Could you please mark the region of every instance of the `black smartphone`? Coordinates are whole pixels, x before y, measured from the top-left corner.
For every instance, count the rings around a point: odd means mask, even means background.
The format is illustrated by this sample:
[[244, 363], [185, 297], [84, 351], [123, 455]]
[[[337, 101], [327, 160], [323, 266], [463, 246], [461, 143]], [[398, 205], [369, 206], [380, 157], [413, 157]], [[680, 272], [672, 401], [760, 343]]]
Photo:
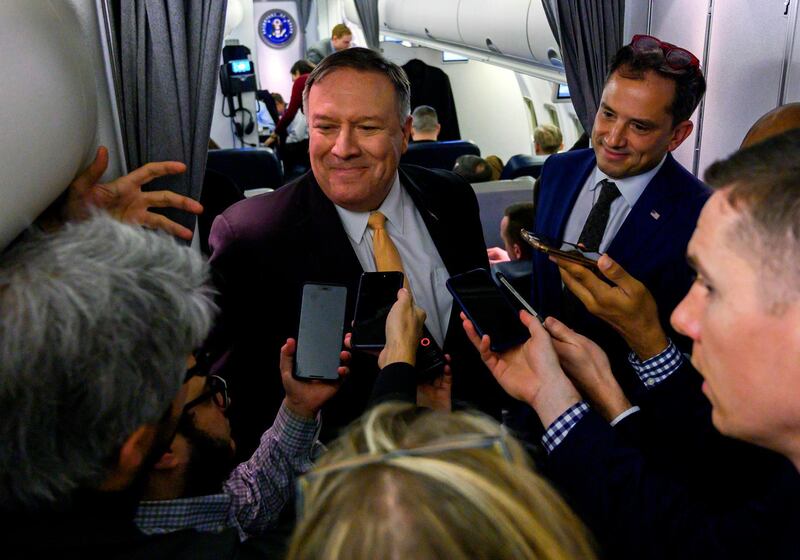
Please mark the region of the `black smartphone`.
[[352, 349], [382, 349], [386, 344], [385, 332], [386, 319], [392, 306], [397, 300], [397, 293], [403, 286], [404, 276], [402, 272], [390, 271], [392, 272], [363, 272], [360, 278], [355, 310], [351, 342]]
[[492, 351], [502, 351], [520, 344], [529, 338], [529, 332], [520, 321], [517, 312], [491, 278], [486, 269], [475, 269], [447, 279], [446, 286], [480, 335], [489, 334]]
[[504, 274], [498, 270], [495, 275], [499, 282], [518, 303], [520, 307], [524, 309], [543, 324], [544, 320], [523, 297], [514, 287]]
[[446, 361], [442, 350], [427, 328], [423, 324], [423, 330], [416, 354], [416, 368], [419, 381], [429, 381], [438, 377], [443, 374]]
[[523, 229], [520, 232], [521, 237], [532, 247], [536, 250], [544, 253], [553, 255], [582, 265], [592, 269], [597, 270], [597, 262], [601, 255], [596, 252], [590, 252], [583, 249], [579, 246], [575, 244], [558, 240]]
[[346, 302], [347, 298], [347, 287], [329, 284], [306, 283], [303, 287], [302, 302], [295, 360], [294, 376], [301, 379], [337, 380], [340, 363], [340, 353], [342, 349]]

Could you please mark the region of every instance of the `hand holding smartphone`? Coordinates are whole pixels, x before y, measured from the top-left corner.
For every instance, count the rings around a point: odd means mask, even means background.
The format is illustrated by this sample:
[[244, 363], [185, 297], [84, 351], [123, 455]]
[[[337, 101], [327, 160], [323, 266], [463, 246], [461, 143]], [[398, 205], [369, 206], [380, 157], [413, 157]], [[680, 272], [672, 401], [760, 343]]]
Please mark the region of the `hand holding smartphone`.
[[363, 272], [360, 278], [355, 310], [351, 343], [352, 349], [371, 350], [379, 350], [385, 346], [386, 342], [385, 331], [387, 318], [392, 307], [397, 299], [397, 293], [403, 286], [404, 276], [402, 272], [393, 272]]
[[487, 334], [490, 338], [490, 346], [493, 351], [498, 352], [517, 346], [527, 340], [531, 336], [520, 320], [518, 314], [491, 278], [485, 269], [475, 269], [452, 277], [446, 281], [446, 286], [471, 322], [480, 336]]
[[598, 271], [597, 262], [601, 256], [599, 253], [586, 251], [576, 244], [553, 239], [542, 235], [537, 234], [521, 228], [520, 233], [521, 237], [535, 250], [574, 262]]
[[347, 287], [337, 285], [308, 283], [303, 286], [303, 293], [294, 372], [294, 376], [299, 379], [315, 379], [335, 381], [339, 378], [338, 371], [342, 346], [347, 292]]

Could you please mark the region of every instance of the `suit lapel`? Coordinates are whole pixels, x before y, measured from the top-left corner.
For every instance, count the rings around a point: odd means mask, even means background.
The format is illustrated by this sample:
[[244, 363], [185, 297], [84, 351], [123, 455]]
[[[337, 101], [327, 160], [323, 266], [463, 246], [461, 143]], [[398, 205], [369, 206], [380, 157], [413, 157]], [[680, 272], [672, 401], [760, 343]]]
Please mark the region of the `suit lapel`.
[[550, 236], [556, 239], [562, 239], [568, 218], [579, 194], [588, 177], [595, 165], [594, 153], [575, 169], [575, 173], [571, 173], [572, 170], [567, 169], [568, 177], [572, 177], [574, 182], [567, 184], [563, 180], [556, 184], [549, 194], [552, 198], [552, 213], [545, 222], [551, 229], [539, 232]]
[[680, 182], [669, 179], [676, 164], [670, 153], [662, 167], [648, 185], [630, 212], [608, 249], [608, 253], [616, 260], [622, 262], [633, 262], [637, 254], [648, 246], [656, 232], [669, 222], [670, 216], [678, 209], [674, 201], [681, 187]]

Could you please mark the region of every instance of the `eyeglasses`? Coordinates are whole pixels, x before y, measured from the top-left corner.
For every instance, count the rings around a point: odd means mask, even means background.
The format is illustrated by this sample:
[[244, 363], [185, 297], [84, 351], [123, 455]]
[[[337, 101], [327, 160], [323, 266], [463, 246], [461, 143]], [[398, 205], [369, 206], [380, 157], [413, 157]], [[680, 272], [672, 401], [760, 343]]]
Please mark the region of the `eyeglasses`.
[[212, 399], [217, 406], [223, 410], [229, 406], [230, 402], [227, 390], [227, 384], [224, 379], [216, 375], [208, 375], [206, 379], [206, 390], [200, 395], [186, 404], [182, 410], [185, 415], [190, 409], [207, 400]]
[[639, 52], [661, 52], [664, 58], [666, 65], [673, 71], [681, 72], [691, 69], [696, 71], [699, 70], [699, 59], [687, 50], [669, 43], [662, 41], [655, 37], [648, 35], [637, 35], [633, 36], [632, 40], [630, 44], [633, 49]]
[[508, 461], [512, 461], [512, 454], [506, 443], [504, 435], [500, 434], [493, 436], [484, 436], [466, 435], [457, 439], [449, 438], [445, 441], [409, 449], [400, 449], [378, 454], [361, 455], [311, 471], [297, 478], [296, 487], [296, 511], [298, 520], [302, 519], [307, 493], [312, 483], [333, 473], [360, 468], [379, 463], [390, 464], [403, 458], [435, 455], [455, 451], [474, 449], [489, 449], [497, 453]]

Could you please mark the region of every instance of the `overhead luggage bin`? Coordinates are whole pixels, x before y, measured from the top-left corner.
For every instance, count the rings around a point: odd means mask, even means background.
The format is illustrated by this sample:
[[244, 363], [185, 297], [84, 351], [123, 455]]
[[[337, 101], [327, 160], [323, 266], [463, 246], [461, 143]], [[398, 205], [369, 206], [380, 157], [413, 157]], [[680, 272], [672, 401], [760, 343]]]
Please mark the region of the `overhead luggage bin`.
[[527, 61], [535, 61], [529, 45], [528, 30], [527, 23], [531, 2], [541, 4], [541, 0], [499, 0], [490, 3], [483, 0], [461, 0], [458, 11], [458, 25], [463, 43], [474, 48]]
[[551, 29], [541, 0], [531, 0], [527, 20], [527, 36], [530, 50], [535, 61], [550, 66], [563, 67], [562, 59], [558, 43]]
[[385, 1], [379, 6], [382, 24], [388, 32], [395, 31], [405, 34], [417, 36], [443, 42], [462, 43], [457, 16], [460, 0], [405, 0], [401, 2], [393, 1]]

